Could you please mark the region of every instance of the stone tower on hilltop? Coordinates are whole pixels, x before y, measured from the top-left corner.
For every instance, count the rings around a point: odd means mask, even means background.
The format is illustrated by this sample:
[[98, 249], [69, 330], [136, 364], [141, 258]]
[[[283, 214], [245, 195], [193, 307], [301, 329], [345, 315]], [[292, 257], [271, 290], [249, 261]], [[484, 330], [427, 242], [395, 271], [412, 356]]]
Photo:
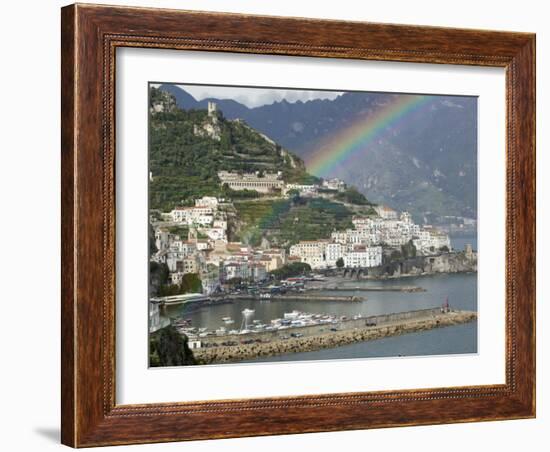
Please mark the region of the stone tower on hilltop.
[[214, 102], [209, 101], [208, 104], [208, 116], [211, 117], [215, 116], [215, 115], [217, 111], [217, 104]]

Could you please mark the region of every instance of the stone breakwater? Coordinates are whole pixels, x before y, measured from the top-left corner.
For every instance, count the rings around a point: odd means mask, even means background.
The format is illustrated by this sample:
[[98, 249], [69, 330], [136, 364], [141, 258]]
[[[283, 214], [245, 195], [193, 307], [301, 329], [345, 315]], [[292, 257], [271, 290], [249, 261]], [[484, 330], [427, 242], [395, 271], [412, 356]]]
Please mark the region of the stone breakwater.
[[[328, 295], [316, 294], [308, 294], [304, 295], [296, 292], [282, 295], [276, 294], [271, 295], [267, 298], [272, 301], [306, 301], [315, 302], [319, 301], [334, 302], [358, 302], [365, 301], [367, 297], [349, 296]], [[235, 300], [259, 300], [263, 299], [259, 296], [244, 294], [239, 294], [235, 295], [231, 295], [230, 299]]]
[[[304, 337], [291, 337], [284, 339], [277, 339], [266, 342], [258, 342], [228, 346], [220, 346], [203, 348], [194, 350], [195, 357], [199, 364], [226, 363], [252, 359], [259, 357], [300, 352], [314, 351], [327, 348], [332, 348], [352, 343], [377, 339], [471, 322], [477, 319], [477, 313], [470, 311], [454, 311], [443, 313], [432, 310], [424, 316], [417, 316], [407, 317], [392, 321], [388, 319], [387, 323], [370, 326], [356, 327], [339, 331], [328, 331]], [[255, 335], [246, 335], [248, 339]]]

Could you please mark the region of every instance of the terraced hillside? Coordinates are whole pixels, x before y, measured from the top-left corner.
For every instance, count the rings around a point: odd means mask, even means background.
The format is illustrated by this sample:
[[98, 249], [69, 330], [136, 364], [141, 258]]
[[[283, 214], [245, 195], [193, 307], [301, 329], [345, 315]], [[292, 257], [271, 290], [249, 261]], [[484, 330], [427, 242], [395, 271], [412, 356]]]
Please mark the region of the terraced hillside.
[[269, 172], [282, 172], [285, 181], [305, 183], [317, 180], [306, 172], [303, 161], [264, 135], [256, 131], [240, 120], [227, 120], [219, 110], [210, 114], [205, 110], [183, 110], [178, 107], [173, 96], [155, 88], [151, 88], [150, 97], [149, 159], [152, 178], [150, 185], [150, 208], [166, 211], [204, 195], [240, 197], [254, 197], [256, 193], [233, 193], [221, 187], [217, 174], [219, 170], [250, 172], [258, 171]]
[[234, 239], [256, 246], [260, 245], [263, 239], [268, 241], [270, 246], [281, 246], [286, 248], [302, 240], [315, 240], [329, 237], [334, 230], [342, 230], [353, 227], [351, 221], [354, 211], [341, 203], [335, 202], [322, 198], [295, 198], [272, 201], [255, 200], [235, 202], [239, 228], [236, 229]]
[[[282, 246], [287, 248], [301, 240], [315, 240], [330, 237], [331, 232], [353, 227], [351, 220], [354, 214], [373, 214], [372, 204], [352, 186], [341, 192], [321, 190], [315, 198], [304, 198], [297, 195], [298, 191], [290, 198], [285, 198], [276, 193], [261, 194], [253, 190], [236, 191], [221, 185], [217, 171], [273, 173], [281, 171], [284, 182], [305, 184], [320, 183], [319, 179], [308, 174], [303, 161], [263, 134], [255, 130], [240, 120], [227, 120], [220, 111], [182, 109], [177, 106], [174, 96], [159, 89], [152, 88], [150, 92], [150, 171], [152, 176], [149, 190], [150, 208], [166, 212], [178, 205], [191, 205], [196, 198], [203, 196], [219, 196], [233, 201], [223, 207], [227, 216], [229, 241], [238, 241], [255, 246], [268, 242], [269, 246]], [[185, 227], [180, 232], [185, 237]]]

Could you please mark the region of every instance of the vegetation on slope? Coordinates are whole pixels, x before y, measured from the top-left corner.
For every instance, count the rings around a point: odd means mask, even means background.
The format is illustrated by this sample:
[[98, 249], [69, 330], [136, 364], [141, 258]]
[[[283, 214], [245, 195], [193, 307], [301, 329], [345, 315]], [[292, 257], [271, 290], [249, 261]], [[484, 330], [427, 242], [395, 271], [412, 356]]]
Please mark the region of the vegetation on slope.
[[197, 363], [188, 345], [188, 338], [180, 333], [172, 326], [167, 326], [154, 333], [149, 335], [149, 362], [151, 367], [179, 366], [186, 365], [193, 365]]
[[322, 198], [296, 198], [282, 200], [259, 202], [239, 202], [235, 204], [239, 219], [246, 225], [235, 238], [257, 247], [261, 242], [262, 238], [266, 238], [272, 245], [288, 247], [302, 240], [313, 240], [325, 238], [329, 238], [333, 231], [353, 228], [352, 220], [353, 212], [342, 204]]
[[[306, 173], [304, 165], [302, 161], [241, 121], [227, 121], [221, 112], [216, 112], [216, 127], [219, 139], [206, 133], [195, 133], [195, 127], [200, 129], [211, 121], [206, 110], [182, 110], [174, 106], [174, 101], [169, 95], [155, 88], [150, 89], [150, 104], [151, 112], [149, 136], [150, 142], [149, 154], [150, 168], [153, 178], [150, 184], [150, 209], [170, 210], [175, 206], [205, 195], [217, 196], [232, 195], [239, 197], [247, 195], [239, 192], [232, 193], [221, 187], [217, 172], [221, 170], [241, 172], [282, 172], [285, 181], [305, 183], [316, 179]], [[164, 107], [158, 112], [154, 107], [160, 105]]]

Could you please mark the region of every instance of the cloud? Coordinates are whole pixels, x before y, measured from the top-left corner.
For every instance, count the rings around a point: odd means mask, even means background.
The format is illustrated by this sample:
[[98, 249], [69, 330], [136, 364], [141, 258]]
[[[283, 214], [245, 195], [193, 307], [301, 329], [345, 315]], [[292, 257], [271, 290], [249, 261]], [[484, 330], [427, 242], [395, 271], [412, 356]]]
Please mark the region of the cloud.
[[251, 108], [257, 107], [263, 105], [267, 105], [284, 100], [293, 103], [299, 101], [303, 102], [316, 99], [333, 99], [344, 93], [335, 91], [305, 90], [239, 87], [214, 86], [200, 85], [186, 85], [180, 84], [178, 85], [199, 101], [206, 98], [231, 99], [243, 104]]

